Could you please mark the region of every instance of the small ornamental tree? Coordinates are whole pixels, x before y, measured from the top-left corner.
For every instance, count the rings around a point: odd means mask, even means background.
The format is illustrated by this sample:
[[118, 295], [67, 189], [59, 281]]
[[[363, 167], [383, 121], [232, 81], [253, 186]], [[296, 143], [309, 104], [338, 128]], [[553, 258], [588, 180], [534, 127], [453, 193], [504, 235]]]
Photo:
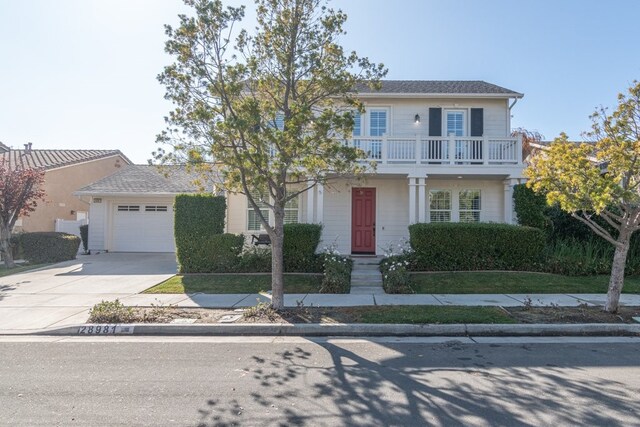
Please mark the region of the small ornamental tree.
[[45, 194], [42, 188], [44, 181], [44, 170], [40, 169], [11, 169], [8, 162], [2, 161], [0, 164], [0, 251], [2, 252], [6, 267], [11, 268], [15, 266], [10, 243], [11, 233], [17, 219], [21, 216], [28, 216], [30, 212], [34, 211], [37, 205], [37, 202], [43, 199]]
[[331, 177], [353, 176], [366, 170], [359, 161], [365, 153], [342, 143], [352, 132], [355, 111], [363, 111], [363, 104], [357, 100], [355, 91], [359, 83], [368, 82], [375, 86], [385, 73], [384, 67], [345, 51], [338, 43], [346, 18], [345, 13], [328, 8], [325, 0], [257, 0], [257, 28], [254, 34], [236, 30], [244, 15], [244, 7], [223, 7], [220, 0], [184, 0], [194, 10], [195, 16], [180, 15], [179, 28], [166, 27], [166, 50], [176, 60], [159, 75], [159, 80], [166, 88], [166, 96], [177, 106], [166, 119], [168, 127], [158, 138], [158, 143], [172, 145], [173, 152], [159, 151], [156, 157], [164, 162], [188, 163], [205, 173], [210, 169], [220, 175], [224, 188], [230, 192], [244, 194], [270, 238], [272, 247], [272, 306], [283, 309], [283, 248], [285, 205], [299, 195]]
[[[640, 82], [634, 82], [628, 93], [618, 95], [618, 107], [612, 114], [608, 114], [605, 108], [600, 108], [590, 117], [593, 121], [592, 131], [586, 134], [596, 142], [579, 144], [570, 143], [565, 133], [556, 139], [549, 150], [535, 156], [525, 174], [530, 178], [528, 185], [538, 192], [546, 192], [549, 204], [555, 203], [591, 228], [597, 235], [614, 245], [615, 249], [605, 309], [610, 312], [617, 312], [624, 281], [625, 264], [632, 234], [640, 228]], [[612, 232], [598, 223], [593, 215], [598, 215], [613, 228]]]

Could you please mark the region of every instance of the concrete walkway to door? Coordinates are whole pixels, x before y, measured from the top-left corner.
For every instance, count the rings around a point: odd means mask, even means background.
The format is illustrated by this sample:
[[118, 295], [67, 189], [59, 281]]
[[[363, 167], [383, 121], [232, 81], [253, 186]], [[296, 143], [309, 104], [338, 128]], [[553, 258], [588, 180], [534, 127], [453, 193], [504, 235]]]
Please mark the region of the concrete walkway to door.
[[128, 299], [144, 290], [169, 278], [176, 273], [176, 262], [174, 253], [104, 253], [95, 255], [79, 255], [78, 259], [56, 264], [41, 269], [29, 271], [0, 278], [0, 332], [36, 329], [54, 326], [82, 323], [87, 320], [89, 309], [95, 304], [103, 300], [112, 301], [119, 298], [125, 305]]

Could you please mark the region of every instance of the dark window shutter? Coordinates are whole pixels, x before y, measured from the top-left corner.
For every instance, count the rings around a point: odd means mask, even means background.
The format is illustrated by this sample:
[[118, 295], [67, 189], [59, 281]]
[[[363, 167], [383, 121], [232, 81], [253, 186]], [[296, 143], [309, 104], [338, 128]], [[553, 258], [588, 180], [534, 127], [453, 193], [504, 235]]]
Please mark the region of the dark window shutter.
[[429, 108], [429, 136], [442, 136], [442, 108]]
[[470, 136], [483, 136], [484, 131], [483, 126], [483, 108], [471, 108]]

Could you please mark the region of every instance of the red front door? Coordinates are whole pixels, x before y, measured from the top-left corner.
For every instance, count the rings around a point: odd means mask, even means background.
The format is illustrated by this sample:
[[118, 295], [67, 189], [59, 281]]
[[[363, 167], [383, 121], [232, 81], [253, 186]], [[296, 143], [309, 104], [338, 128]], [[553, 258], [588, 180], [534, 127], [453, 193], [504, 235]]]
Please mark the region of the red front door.
[[360, 253], [375, 254], [375, 247], [376, 199], [375, 201], [376, 192], [375, 188], [352, 188], [352, 253]]

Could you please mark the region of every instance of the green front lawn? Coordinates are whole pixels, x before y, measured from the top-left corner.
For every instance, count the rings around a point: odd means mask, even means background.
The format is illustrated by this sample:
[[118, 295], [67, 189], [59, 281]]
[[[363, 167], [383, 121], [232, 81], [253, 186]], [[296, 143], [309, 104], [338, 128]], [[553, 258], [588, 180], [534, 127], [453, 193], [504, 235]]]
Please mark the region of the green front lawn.
[[23, 272], [43, 267], [49, 265], [47, 264], [20, 265], [10, 269], [5, 268], [3, 260], [0, 264], [0, 277], [3, 277]]
[[[609, 276], [566, 276], [538, 273], [512, 272], [465, 272], [463, 273], [417, 273], [411, 274], [411, 287], [416, 293], [425, 294], [521, 293], [606, 293], [608, 286]], [[622, 293], [640, 293], [640, 277], [627, 277]]]
[[518, 323], [502, 310], [496, 307], [450, 306], [377, 306], [375, 307], [360, 307], [354, 308], [352, 314], [356, 321], [360, 323], [403, 323], [412, 324], [435, 323], [440, 324], [475, 323]]
[[[243, 274], [195, 275], [176, 275], [164, 282], [144, 291], [144, 293], [197, 293], [195, 292], [218, 294], [243, 293], [256, 293], [271, 290], [271, 274], [265, 274], [255, 275]], [[322, 281], [322, 275], [285, 274], [285, 293], [317, 293]]]

